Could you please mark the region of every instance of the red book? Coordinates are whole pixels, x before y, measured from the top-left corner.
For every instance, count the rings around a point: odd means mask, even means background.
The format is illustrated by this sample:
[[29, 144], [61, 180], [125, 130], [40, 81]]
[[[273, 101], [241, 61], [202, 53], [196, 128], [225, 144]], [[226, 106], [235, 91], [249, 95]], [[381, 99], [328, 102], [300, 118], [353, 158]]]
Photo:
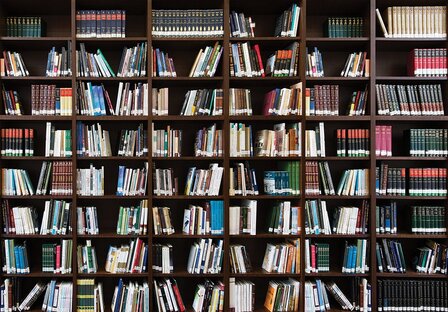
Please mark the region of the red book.
[[385, 140], [386, 144], [386, 156], [392, 156], [392, 126], [385, 126], [386, 133], [385, 131], [386, 136]]
[[314, 245], [312, 245], [310, 246], [311, 250], [311, 263], [312, 271], [316, 272], [316, 274], [318, 270], [316, 262], [316, 246]]
[[259, 68], [260, 68], [261, 76], [264, 77], [265, 77], [265, 73], [261, 56], [260, 49], [258, 44], [255, 44], [253, 50], [254, 48], [254, 52], [255, 51], [258, 64]]
[[172, 288], [175, 295], [176, 299], [180, 312], [182, 312], [186, 311], [186, 309], [181, 296], [180, 293], [177, 283], [175, 280], [172, 280]]
[[56, 254], [56, 266], [54, 272], [55, 274], [61, 273], [61, 245], [57, 245], [55, 248]]
[[136, 267], [138, 266], [140, 258], [140, 255], [142, 247], [143, 241], [139, 239], [138, 238], [136, 242], [137, 246], [133, 249], [135, 250], [134, 255], [134, 259], [133, 263], [131, 267], [131, 273], [135, 273], [137, 272]]

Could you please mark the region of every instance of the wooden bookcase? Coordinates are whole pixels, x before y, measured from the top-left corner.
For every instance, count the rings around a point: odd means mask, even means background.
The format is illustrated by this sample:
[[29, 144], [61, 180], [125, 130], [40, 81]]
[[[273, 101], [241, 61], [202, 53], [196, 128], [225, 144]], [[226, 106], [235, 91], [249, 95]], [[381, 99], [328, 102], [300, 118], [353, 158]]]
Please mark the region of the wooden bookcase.
[[[73, 298], [76, 299], [76, 280], [82, 278], [93, 278], [104, 283], [105, 306], [110, 307], [114, 287], [120, 277], [125, 280], [148, 281], [151, 305], [154, 309], [153, 278], [172, 277], [177, 280], [185, 304], [191, 308], [196, 284], [207, 278], [223, 281], [227, 288], [230, 276], [255, 282], [256, 311], [262, 311], [268, 283], [272, 279], [279, 280], [293, 277], [301, 282], [300, 311], [304, 310], [304, 281], [318, 279], [336, 281], [342, 289], [348, 291], [349, 283], [355, 276], [366, 277], [373, 287], [372, 311], [377, 311], [376, 292], [378, 278], [443, 278], [443, 275], [426, 275], [414, 273], [411, 268], [406, 274], [376, 273], [375, 242], [382, 238], [400, 239], [408, 256], [429, 237], [447, 245], [448, 235], [410, 235], [410, 205], [435, 204], [448, 207], [446, 197], [375, 196], [375, 168], [382, 161], [394, 166], [415, 167], [433, 166], [448, 167], [447, 159], [409, 157], [407, 144], [403, 132], [411, 128], [448, 128], [448, 84], [446, 78], [415, 78], [406, 76], [406, 54], [414, 48], [447, 48], [447, 41], [439, 39], [385, 39], [375, 17], [375, 9], [396, 5], [422, 5], [420, 0], [318, 0], [301, 0], [299, 37], [274, 38], [275, 19], [295, 1], [291, 0], [259, 1], [221, 0], [217, 1], [107, 0], [3, 0], [0, 5], [0, 49], [20, 52], [30, 72], [30, 77], [1, 77], [0, 82], [10, 89], [18, 90], [23, 102], [25, 116], [5, 116], [3, 104], [0, 109], [0, 128], [35, 128], [35, 157], [0, 157], [1, 168], [27, 168], [33, 183], [37, 182], [42, 161], [59, 159], [43, 157], [45, 122], [51, 121], [60, 129], [72, 129], [73, 196], [0, 197], [9, 200], [12, 205], [33, 205], [42, 214], [45, 200], [61, 198], [72, 202], [72, 233], [63, 237], [34, 235], [25, 236], [0, 234], [0, 239], [14, 238], [18, 241], [27, 240], [32, 273], [27, 275], [12, 275], [0, 274], [0, 278], [15, 277], [22, 280], [22, 296], [26, 295], [37, 281], [55, 279], [73, 281]], [[304, 194], [306, 160], [324, 160], [329, 162], [335, 184], [345, 168], [370, 168], [370, 195], [365, 197], [322, 196], [229, 196], [229, 168], [236, 162], [246, 160], [257, 170], [258, 185], [262, 188], [263, 170], [277, 168], [276, 161], [300, 161], [301, 194]], [[152, 256], [148, 260], [148, 274], [110, 274], [103, 271], [108, 246], [127, 242], [131, 237], [115, 235], [119, 205], [136, 205], [142, 199], [148, 199], [149, 207], [165, 205], [171, 207], [176, 234], [168, 236], [154, 236], [152, 229], [152, 216], [150, 212], [148, 234], [139, 237], [148, 243], [150, 254], [154, 243], [171, 243], [174, 248], [174, 274], [157, 274], [152, 272]], [[65, 46], [67, 41], [72, 41], [72, 69], [75, 70], [75, 49], [83, 42], [89, 51], [101, 49], [114, 70], [118, 68], [122, 48], [143, 42], [168, 52], [174, 59], [178, 78], [147, 77], [143, 78], [79, 78], [75, 77], [45, 78], [46, 55], [51, 48]], [[364, 235], [305, 235], [304, 224], [300, 236], [268, 234], [264, 225], [273, 203], [279, 200], [288, 200], [304, 208], [306, 199], [325, 199], [330, 210], [341, 205], [360, 205], [363, 199], [370, 201], [369, 233]], [[291, 158], [229, 157], [229, 122], [243, 122], [253, 125], [255, 129], [268, 129], [278, 122], [302, 122], [302, 139], [306, 129], [314, 128], [319, 122], [325, 122], [327, 158]], [[112, 151], [116, 155], [120, 129], [137, 129], [141, 122], [148, 131], [148, 148], [151, 155], [151, 123], [159, 130], [169, 125], [184, 131], [183, 156], [178, 158], [128, 157], [79, 158], [76, 154], [76, 121], [92, 124], [98, 122], [111, 132]], [[148, 89], [170, 87], [169, 115], [129, 117], [113, 116], [92, 117], [75, 115], [76, 87], [78, 80], [105, 84], [114, 104], [119, 81], [148, 83]], [[319, 84], [338, 84], [340, 91], [340, 116], [289, 116], [261, 116], [264, 93], [276, 87], [287, 87], [301, 81], [306, 88]], [[377, 116], [375, 88], [376, 83], [408, 84], [423, 83], [442, 84], [445, 116], [427, 117]], [[300, 43], [299, 75], [295, 77], [275, 78], [236, 78], [229, 75], [229, 44], [237, 41], [259, 43], [264, 63], [269, 54], [295, 41]], [[152, 38], [151, 31], [153, 9], [194, 9], [220, 8], [224, 9], [224, 38]], [[152, 175], [153, 163], [160, 168], [174, 167], [182, 191], [189, 166], [205, 168], [212, 162], [218, 162], [225, 169], [220, 197], [194, 197], [182, 196], [160, 197], [152, 195]], [[124, 9], [127, 14], [126, 38], [78, 39], [75, 33], [75, 12], [84, 9]], [[182, 211], [190, 204], [221, 198], [225, 205], [225, 235], [181, 235]], [[33, 83], [73, 88], [73, 116], [31, 116], [31, 87]], [[295, 237], [301, 240], [301, 274], [267, 274], [260, 269], [267, 243]], [[224, 261], [222, 274], [190, 275], [186, 270], [189, 247], [196, 239], [206, 237], [224, 239]], [[195, 88], [222, 88], [224, 92], [224, 112], [222, 116], [179, 116], [185, 91]], [[69, 275], [56, 275], [40, 272], [41, 243], [58, 241], [62, 238], [73, 238], [73, 273]], [[335, 128], [368, 128], [371, 134], [369, 158], [336, 158]], [[146, 160], [150, 167], [147, 197], [115, 197], [118, 165], [141, 167]], [[257, 236], [229, 235], [229, 205], [236, 205], [245, 199], [258, 199]], [[194, 136], [197, 130], [214, 123], [224, 131], [224, 157], [212, 158], [193, 157]], [[357, 238], [368, 238], [370, 252], [368, 274], [341, 274], [344, 241], [355, 242]], [[214, 78], [189, 78], [188, 74], [198, 50], [219, 40], [225, 48], [216, 74]], [[105, 197], [76, 196], [76, 168], [86, 168], [91, 163], [97, 166], [104, 165], [106, 170]], [[47, 36], [40, 38], [20, 38], [6, 37], [5, 20], [6, 16], [41, 16], [47, 23]], [[304, 274], [304, 238], [330, 243], [331, 271], [326, 273]], [[362, 16], [364, 20], [363, 38], [327, 38], [322, 29], [328, 16]], [[398, 235], [375, 234], [375, 206], [392, 200], [398, 203]], [[339, 74], [348, 53], [366, 50], [371, 62], [370, 78], [340, 78]], [[251, 88], [254, 116], [228, 116], [229, 88]], [[76, 245], [85, 243], [85, 239], [91, 239], [97, 253], [99, 272], [95, 274], [78, 274], [76, 263]], [[76, 235], [76, 206], [97, 206], [100, 235]], [[229, 14], [233, 10], [251, 16], [256, 23], [255, 38], [234, 38], [230, 37]], [[229, 244], [243, 243], [248, 250], [254, 271], [246, 274], [230, 274]], [[383, 158], [375, 156], [375, 125], [393, 125], [393, 157]], [[318, 47], [322, 54], [326, 76], [322, 78], [305, 77], [305, 47]], [[365, 116], [344, 116], [351, 92], [367, 87], [369, 92]], [[424, 5], [446, 5], [443, 0], [426, 0]], [[225, 311], [228, 311], [229, 297], [226, 287]], [[338, 311], [336, 302], [332, 300], [332, 310]], [[40, 298], [33, 308], [39, 311]]]

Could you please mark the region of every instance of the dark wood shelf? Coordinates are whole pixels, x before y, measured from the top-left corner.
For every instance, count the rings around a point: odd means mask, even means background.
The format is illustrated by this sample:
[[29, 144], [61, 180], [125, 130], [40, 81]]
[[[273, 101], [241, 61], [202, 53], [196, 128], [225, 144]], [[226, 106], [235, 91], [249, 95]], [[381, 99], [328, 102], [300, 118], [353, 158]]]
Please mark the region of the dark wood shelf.
[[377, 116], [375, 117], [377, 121], [403, 121], [422, 122], [437, 122], [441, 121], [445, 122], [448, 121], [448, 116]]
[[182, 156], [178, 157], [152, 157], [151, 159], [154, 161], [209, 161], [211, 162], [216, 161], [220, 161], [224, 160], [224, 157], [221, 156], [217, 157], [218, 156], [210, 157], [205, 157], [187, 156]]
[[132, 37], [118, 38], [114, 37], [106, 38], [76, 38], [77, 43], [78, 42], [93, 42], [97, 43], [102, 42], [136, 42], [145, 41], [145, 43], [148, 39], [148, 37], [142, 36], [135, 36], [137, 37]]
[[222, 200], [224, 197], [222, 195], [216, 196], [194, 196], [180, 195], [164, 196], [160, 196], [152, 195], [152, 198], [155, 200], [193, 200], [197, 199], [206, 200]]
[[73, 117], [69, 116], [51, 116], [31, 115], [14, 116], [6, 115], [0, 115], [0, 121], [20, 121], [37, 122], [58, 121], [71, 121]]
[[370, 275], [370, 273], [343, 273], [341, 272], [332, 271], [328, 272], [309, 273], [305, 273], [306, 278], [313, 277], [317, 278], [322, 277], [369, 277]]
[[50, 82], [65, 81], [72, 81], [72, 77], [55, 77], [35, 76], [3, 76], [5, 77], [0, 77], [0, 80], [11, 81], [40, 81], [44, 82], [46, 81]]
[[300, 41], [300, 37], [268, 37], [264, 36], [266, 37], [230, 37], [229, 41], [232, 42], [247, 42], [245, 41], [253, 42], [251, 41], [263, 43], [264, 42], [287, 42], [285, 43], [296, 41]]
[[305, 157], [305, 160], [308, 161], [369, 161], [370, 159], [370, 157], [345, 157], [331, 156], [327, 156], [325, 157]]
[[406, 273], [397, 273], [377, 272], [376, 275], [377, 277], [382, 278], [414, 278], [412, 279], [419, 278], [435, 279], [438, 278], [446, 278], [446, 274], [441, 274], [439, 273], [435, 274], [419, 273], [410, 271], [406, 271]]
[[197, 234], [193, 235], [189, 235], [181, 233], [174, 233], [176, 234], [166, 235], [153, 235], [153, 239], [199, 239], [204, 238], [223, 239], [224, 237], [224, 235], [211, 235], [213, 234], [205, 235], [199, 235]]
[[346, 196], [340, 195], [342, 196], [336, 195], [306, 195], [304, 196], [308, 199], [348, 199], [370, 199], [370, 196]]
[[301, 237], [301, 234], [288, 234], [290, 235], [284, 234], [264, 233], [257, 233], [256, 235], [242, 234], [233, 235], [229, 235], [230, 239], [296, 239]]
[[166, 116], [152, 116], [152, 120], [155, 121], [179, 121], [188, 122], [207, 121], [223, 121], [225, 117], [221, 116], [187, 116], [173, 115], [170, 115]]
[[447, 77], [423, 77], [403, 76], [376, 76], [376, 80], [393, 81], [409, 81], [411, 82], [416, 81], [414, 82], [423, 81], [447, 81]]
[[377, 233], [376, 236], [378, 238], [399, 239], [444, 239], [448, 238], [448, 234], [417, 234], [407, 233], [387, 234], [383, 234]]
[[326, 238], [339, 239], [337, 238], [344, 239], [350, 238], [357, 239], [365, 239], [370, 238], [370, 235], [368, 234], [305, 234], [305, 237], [308, 238], [314, 238], [312, 239], [319, 238]]
[[445, 196], [398, 196], [384, 195], [378, 196], [377, 194], [376, 198], [379, 199], [401, 200], [445, 200], [448, 198]]
[[0, 156], [0, 160], [11, 161], [64, 161], [71, 160], [74, 158], [70, 157], [54, 157], [34, 156], [19, 156], [15, 157], [9, 156]]
[[300, 161], [302, 158], [299, 156], [254, 156], [252, 157], [229, 157], [230, 162], [231, 161], [244, 161], [248, 160], [253, 161], [269, 161], [276, 160], [283, 161], [281, 160], [288, 161]]
[[76, 119], [80, 121], [96, 121], [94, 122], [103, 121], [146, 121], [150, 118], [147, 116], [76, 116]]
[[321, 82], [332, 81], [337, 81], [342, 83], [343, 82], [347, 81], [354, 82], [352, 81], [361, 82], [365, 82], [370, 80], [370, 77], [306, 77], [306, 80], [309, 81]]
[[285, 116], [277, 115], [262, 116], [258, 115], [253, 115], [251, 116], [231, 116], [229, 117], [230, 121], [234, 122], [237, 121], [285, 121], [297, 121], [295, 122], [302, 120], [302, 117], [297, 115], [289, 115]]
[[229, 196], [230, 199], [237, 199], [242, 200], [246, 199], [251, 200], [295, 200], [300, 200], [300, 196], [296, 195], [251, 195], [243, 196], [237, 195], [239, 196]]
[[336, 43], [341, 42], [369, 42], [370, 38], [368, 37], [340, 37], [336, 38], [322, 37], [306, 37], [306, 41], [309, 42], [313, 43], [326, 42]]
[[308, 121], [324, 121], [328, 122], [335, 121], [370, 121], [372, 117], [368, 116], [346, 116], [340, 115], [342, 116], [307, 116], [306, 119]]
[[378, 156], [377, 155], [376, 160], [387, 161], [447, 161], [447, 157], [425, 157], [405, 156], [389, 156], [391, 157], [383, 156]]
[[60, 36], [40, 37], [16, 37], [0, 36], [0, 41], [11, 42], [50, 42], [67, 41], [72, 40], [72, 36]]
[[243, 278], [257, 277], [272, 278], [272, 277], [285, 278], [289, 277], [294, 278], [298, 278], [300, 277], [300, 273], [270, 273], [261, 269], [259, 269], [254, 271], [245, 273], [230, 273], [231, 278], [232, 277]]

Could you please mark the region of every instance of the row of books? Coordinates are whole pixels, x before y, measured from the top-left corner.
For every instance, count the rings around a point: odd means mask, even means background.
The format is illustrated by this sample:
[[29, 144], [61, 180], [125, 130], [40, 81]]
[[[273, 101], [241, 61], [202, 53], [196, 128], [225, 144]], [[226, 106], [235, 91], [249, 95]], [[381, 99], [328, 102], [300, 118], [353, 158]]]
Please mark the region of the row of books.
[[75, 18], [76, 18], [76, 38], [113, 38], [115, 37], [122, 38], [126, 36], [126, 10], [77, 10]]
[[254, 303], [255, 299], [255, 285], [252, 281], [242, 280], [237, 280], [232, 276], [229, 280], [229, 308], [233, 311], [237, 312], [252, 311], [255, 309]]
[[169, 54], [162, 51], [158, 48], [154, 49], [152, 47], [152, 76], [155, 77], [177, 77], [177, 74], [174, 65], [174, 60], [167, 55]]
[[277, 311], [299, 311], [300, 289], [300, 282], [292, 278], [288, 278], [290, 279], [282, 281], [275, 280], [269, 281], [267, 292], [264, 303], [264, 307], [270, 312]]
[[146, 77], [147, 57], [147, 51], [148, 51], [146, 42], [142, 42], [133, 47], [129, 48], [125, 47], [123, 48], [122, 55], [117, 73], [117, 77]]
[[[190, 90], [186, 93], [184, 101], [181, 109], [180, 116], [196, 116], [200, 115], [215, 116], [219, 116], [223, 114], [223, 89], [200, 89], [198, 90]], [[168, 115], [168, 101], [167, 97], [162, 103], [159, 100], [156, 107], [159, 109], [154, 109], [154, 103], [153, 106], [153, 113], [156, 112], [157, 116]]]
[[[78, 310], [89, 310], [97, 312], [104, 312], [104, 303], [103, 284], [101, 283], [95, 284], [95, 279], [79, 279], [76, 281], [77, 291], [76, 302], [76, 306]], [[116, 301], [114, 296], [112, 304]]]
[[223, 46], [217, 41], [213, 47], [207, 45], [205, 49], [201, 49], [198, 53], [191, 69], [188, 77], [214, 77], [215, 74], [218, 68], [218, 65], [223, 52]]
[[436, 48], [428, 49], [415, 49], [409, 52], [407, 67], [409, 76], [422, 77], [447, 77], [447, 49], [441, 48]]
[[319, 122], [318, 126], [315, 127], [315, 130], [305, 130], [305, 157], [326, 157], [325, 140], [325, 131], [323, 122]]
[[99, 230], [98, 215], [96, 206], [88, 206], [86, 207], [77, 207], [76, 214], [77, 212], [77, 235], [99, 235]]
[[392, 156], [392, 126], [388, 125], [379, 125], [375, 126], [375, 155], [384, 157], [387, 156]]
[[152, 157], [178, 157], [182, 156], [182, 130], [178, 130], [172, 129], [169, 124], [165, 129], [158, 130], [154, 129], [154, 122], [152, 125]]
[[[21, 301], [19, 300], [15, 300], [11, 297], [7, 299], [5, 298], [9, 296], [5, 296], [4, 306], [5, 310], [9, 308], [9, 311], [16, 309], [20, 311], [30, 310], [33, 305], [41, 295], [45, 292], [41, 310], [44, 312], [49, 312], [55, 310], [72, 311], [72, 304], [73, 286], [71, 282], [57, 282], [55, 279], [45, 284], [41, 282], [36, 283], [25, 298]], [[18, 287], [17, 283], [14, 285], [8, 278], [8, 283], [5, 279], [5, 291], [7, 290], [11, 291], [10, 295], [16, 292]], [[14, 287], [17, 289], [12, 289]]]
[[342, 268], [342, 273], [348, 273], [355, 274], [359, 273], [363, 274], [369, 272], [368, 259], [369, 252], [368, 251], [369, 246], [368, 245], [368, 241], [365, 239], [358, 239], [355, 245], [349, 245], [347, 241], [345, 243], [345, 247], [344, 258]]
[[305, 203], [305, 233], [317, 235], [321, 234], [326, 235], [336, 234], [345, 235], [365, 234], [368, 233], [369, 207], [368, 201], [364, 200], [360, 207], [350, 206], [342, 206], [335, 209], [334, 208], [332, 222], [330, 222], [326, 201], [320, 200], [307, 200]]
[[193, 310], [198, 312], [201, 311], [207, 311], [214, 312], [223, 311], [224, 307], [224, 298], [225, 294], [224, 290], [225, 286], [221, 281], [212, 281], [208, 279], [202, 284], [198, 284], [195, 290], [195, 294], [192, 305]]
[[309, 273], [330, 272], [330, 248], [328, 243], [312, 243], [310, 239], [305, 239], [305, 259], [304, 257], [305, 265], [305, 273]]
[[[180, 293], [176, 280], [166, 278], [162, 280], [154, 280], [154, 286], [153, 290], [155, 295], [156, 306], [158, 311], [162, 311], [167, 310], [185, 312], [186, 308]], [[144, 293], [148, 292], [149, 297], [149, 289], [147, 285], [144, 289]], [[149, 302], [149, 298], [143, 303], [146, 304]]]
[[32, 184], [29, 176], [27, 171], [22, 169], [16, 169], [2, 168], [2, 195], [7, 196], [29, 196], [35, 194], [35, 190]]
[[95, 247], [92, 246], [91, 241], [92, 240], [86, 240], [86, 245], [78, 245], [77, 248], [77, 257], [78, 273], [95, 273], [98, 271], [98, 267], [96, 255]]
[[153, 248], [152, 255], [153, 258], [152, 267], [153, 272], [158, 272], [163, 274], [172, 273], [174, 269], [173, 262], [173, 246], [170, 244], [162, 245], [164, 244], [153, 244]]
[[70, 196], [72, 193], [72, 161], [54, 161], [56, 162], [43, 161], [36, 190], [36, 195], [48, 195], [46, 194], [55, 195]]
[[120, 139], [118, 147], [118, 151], [117, 155], [120, 156], [133, 157], [133, 156], [137, 157], [141, 157], [148, 156], [148, 147], [147, 136], [148, 138], [147, 130], [144, 130], [144, 126], [141, 122], [136, 130], [121, 130], [120, 135]]
[[30, 74], [28, 70], [20, 53], [12, 51], [3, 51], [2, 56], [3, 56], [0, 60], [0, 76], [5, 77], [5, 76], [20, 77], [25, 76], [29, 76]]
[[134, 206], [128, 207], [120, 206], [116, 229], [116, 233], [119, 235], [146, 235], [148, 230], [148, 201], [143, 199], [138, 206]]
[[63, 47], [61, 48], [61, 52], [57, 52], [55, 46], [51, 49], [48, 55], [46, 70], [45, 75], [47, 77], [68, 77], [72, 75], [71, 62], [71, 56], [72, 50], [71, 41], [68, 41], [68, 45], [67, 48]]
[[274, 77], [292, 77], [298, 75], [299, 51], [299, 42], [294, 42], [283, 50], [278, 50], [273, 54], [269, 56], [266, 62], [266, 75]]
[[448, 306], [448, 282], [445, 280], [439, 280], [435, 279], [431, 280], [425, 280], [421, 279], [417, 280], [411, 279], [402, 280], [378, 279], [378, 297], [377, 299], [379, 311], [394, 311], [404, 309], [420, 311], [421, 310], [428, 310], [442, 308]]
[[42, 251], [41, 258], [42, 256], [41, 266], [42, 272], [48, 272], [56, 274], [72, 274], [72, 253], [73, 241], [70, 239], [67, 240], [63, 239], [60, 244], [52, 243], [48, 243], [42, 244]]
[[412, 206], [412, 219], [411, 229], [412, 233], [421, 234], [428, 234], [437, 233], [444, 234], [447, 230], [445, 222], [445, 214], [446, 208], [442, 206]]
[[320, 279], [316, 279], [315, 282], [309, 281], [305, 282], [305, 311], [330, 311], [335, 307], [331, 307], [328, 294], [328, 291], [343, 309], [344, 310], [355, 311], [371, 311], [372, 307], [372, 287], [365, 278], [356, 277], [351, 284], [351, 293], [352, 295], [350, 299], [346, 296], [334, 281], [324, 282]]
[[437, 274], [435, 273], [447, 274], [448, 262], [447, 253], [448, 251], [446, 246], [430, 240], [426, 242], [424, 247], [419, 248], [419, 254], [418, 259], [416, 263], [416, 272], [420, 273]]
[[41, 115], [70, 116], [72, 115], [72, 96], [73, 92], [72, 88], [68, 88], [56, 87], [57, 86], [52, 84], [48, 85], [41, 85], [31, 84], [31, 115]]
[[255, 28], [256, 24], [252, 17], [246, 17], [243, 12], [239, 13], [232, 10], [229, 16], [230, 22], [230, 33], [232, 37], [242, 38], [247, 37], [255, 37]]
[[187, 37], [191, 38], [200, 37], [222, 37], [224, 34], [224, 9], [196, 9], [194, 10], [152, 10], [152, 33], [153, 37]]
[[230, 245], [229, 250], [230, 248], [230, 264], [231, 272], [233, 273], [240, 274], [244, 274], [252, 271], [252, 267], [248, 253], [244, 245]]
[[147, 272], [148, 252], [148, 245], [143, 242], [143, 240], [137, 238], [130, 241], [129, 245], [124, 244], [119, 247], [113, 246], [109, 246], [109, 249], [107, 253], [105, 268], [105, 271], [113, 274], [118, 273], [138, 273]]
[[30, 157], [34, 155], [34, 129], [28, 128], [23, 129], [13, 128], [2, 128], [0, 133], [1, 139], [1, 156], [11, 157], [15, 157], [28, 156]]
[[378, 271], [381, 272], [388, 272], [395, 273], [393, 272], [405, 273], [407, 268], [405, 259], [401, 243], [394, 240], [382, 239], [382, 242], [376, 244], [376, 251]]
[[[267, 129], [258, 131], [256, 135], [255, 156], [264, 157], [262, 156], [271, 157], [277, 157], [300, 156], [301, 152], [301, 123], [294, 123], [286, 125], [286, 123], [281, 123], [273, 125], [273, 130], [267, 130]], [[231, 132], [230, 139], [230, 145], [237, 145], [238, 139], [235, 135], [235, 132]]]
[[149, 163], [145, 162], [144, 167], [136, 169], [134, 168], [128, 168], [125, 166], [120, 165], [119, 168], [116, 195], [119, 196], [145, 196], [147, 187], [148, 175], [148, 164]]
[[295, 37], [298, 35], [299, 27], [300, 12], [301, 8], [297, 4], [293, 3], [287, 10], [283, 11], [282, 15], [279, 16], [276, 20], [276, 24], [274, 34], [277, 37]]
[[96, 53], [92, 52], [87, 52], [84, 43], [80, 43], [80, 50], [76, 50], [76, 77], [116, 77], [115, 73], [112, 69], [104, 55], [99, 48]]
[[415, 85], [390, 85], [378, 84], [375, 86], [376, 90], [377, 111], [378, 115], [425, 115], [444, 115], [444, 109], [442, 93], [442, 88], [440, 84], [435, 84], [427, 85], [423, 84]]
[[395, 201], [391, 201], [389, 205], [384, 205], [376, 206], [376, 232], [382, 234], [397, 234], [398, 230], [397, 229], [397, 204]]
[[30, 267], [28, 258], [27, 247], [27, 243], [25, 240], [22, 245], [16, 245], [14, 239], [6, 239], [1, 241], [2, 255], [2, 272], [9, 274], [26, 274], [30, 273]]
[[383, 14], [387, 19], [387, 24], [385, 24], [380, 12], [377, 8], [376, 13], [385, 38], [447, 38], [446, 29], [442, 26], [446, 24], [446, 6], [393, 6], [391, 7], [387, 7]]
[[[272, 208], [269, 220], [268, 228], [268, 232], [281, 235], [299, 235], [301, 232], [301, 208], [297, 206], [293, 206], [290, 201], [284, 201], [275, 203]], [[255, 235], [256, 228], [251, 232], [252, 235]], [[256, 225], [256, 214], [255, 218], [252, 222]], [[252, 227], [249, 229], [252, 230]], [[257, 206], [253, 204], [253, 206]]]
[[[222, 235], [224, 232], [224, 205], [223, 201], [217, 200], [213, 200], [204, 203], [203, 205], [189, 205], [188, 209], [184, 209], [182, 229], [182, 233], [186, 235]], [[175, 233], [173, 228], [171, 231], [167, 231], [167, 234]]]
[[68, 158], [72, 156], [71, 145], [71, 130], [56, 130], [54, 125], [50, 122], [46, 122], [45, 145], [45, 152], [44, 150], [45, 157], [66, 157]]
[[314, 116], [331, 115], [335, 116], [339, 115], [339, 85], [315, 85], [312, 87], [306, 88], [305, 92], [306, 99], [305, 106], [306, 116]]
[[263, 179], [264, 189], [264, 193], [267, 195], [277, 196], [281, 196], [300, 195], [300, 166], [299, 162], [287, 162], [281, 164], [284, 170], [270, 171], [265, 171]]
[[253, 200], [244, 200], [241, 202], [241, 206], [229, 206], [229, 234], [232, 235], [248, 234], [252, 235], [256, 235], [257, 221], [257, 201]]
[[327, 25], [326, 33], [329, 38], [346, 38], [363, 37], [364, 29], [364, 19], [361, 17], [329, 17], [327, 21]]
[[[82, 157], [103, 157], [112, 156], [112, 153], [110, 143], [109, 131], [103, 130], [101, 124], [97, 123], [97, 124], [88, 125], [81, 122], [77, 122], [77, 127], [76, 146], [77, 156]], [[129, 146], [132, 146], [132, 140]], [[133, 152], [132, 154], [129, 156], [133, 156]]]
[[346, 62], [341, 72], [340, 77], [370, 77], [370, 61], [367, 57], [367, 52], [353, 52], [347, 57]]
[[300, 242], [299, 238], [294, 240], [287, 240], [287, 242], [279, 244], [274, 244], [268, 243], [266, 247], [262, 265], [262, 269], [269, 273], [293, 273], [300, 274], [300, 264], [301, 266], [300, 257]]
[[217, 129], [217, 125], [214, 124], [206, 129], [205, 127], [197, 131], [194, 147], [194, 155], [197, 157], [223, 157], [223, 129]]
[[410, 139], [410, 156], [421, 157], [446, 157], [448, 154], [448, 129], [410, 129]]
[[104, 196], [104, 177], [105, 179], [104, 165], [97, 169], [92, 165], [94, 164], [90, 164], [89, 168], [77, 168], [77, 196]]
[[230, 43], [230, 77], [265, 77], [265, 72], [261, 56], [259, 44], [255, 44], [252, 49], [250, 42], [240, 42], [236, 43]]
[[[369, 129], [337, 129], [336, 132], [337, 156], [342, 157], [368, 157], [370, 154], [370, 133]], [[377, 146], [382, 141], [378, 140], [376, 142]], [[375, 127], [381, 127], [380, 125]]]
[[218, 274], [221, 272], [224, 253], [223, 248], [223, 240], [218, 240], [215, 242], [210, 238], [208, 239], [201, 239], [196, 242], [191, 246], [188, 259], [187, 268], [187, 272], [191, 274]]
[[40, 37], [44, 35], [45, 31], [45, 23], [42, 19], [42, 17], [6, 17], [6, 36], [11, 37]]
[[311, 48], [306, 47], [306, 67], [305, 72], [307, 77], [325, 77], [324, 70], [322, 56], [322, 55], [319, 50], [315, 47], [311, 49]]
[[185, 185], [185, 189], [184, 194], [190, 196], [200, 196], [204, 195], [211, 196], [218, 196], [221, 188], [221, 182], [223, 175], [224, 168], [219, 166], [216, 162], [209, 165], [209, 169], [202, 169], [195, 167], [188, 168], [189, 169]]
[[5, 86], [6, 85], [2, 84], [2, 90], [1, 90], [4, 108], [4, 111], [5, 115], [14, 115], [18, 116], [23, 115], [23, 111], [22, 102], [17, 91], [13, 90], [6, 90]]

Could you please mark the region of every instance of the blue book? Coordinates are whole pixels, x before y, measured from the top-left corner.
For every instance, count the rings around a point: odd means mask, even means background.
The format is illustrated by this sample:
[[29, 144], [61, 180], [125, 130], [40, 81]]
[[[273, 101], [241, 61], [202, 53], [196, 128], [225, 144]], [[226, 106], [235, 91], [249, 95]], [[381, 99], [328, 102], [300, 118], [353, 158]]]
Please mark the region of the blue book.
[[15, 264], [16, 273], [22, 273], [22, 269], [20, 253], [20, 248], [19, 246], [15, 246], [14, 248], [14, 252]]
[[114, 305], [114, 312], [119, 312], [120, 310], [120, 306], [121, 296], [123, 285], [123, 281], [120, 277], [119, 282], [117, 288], [117, 294], [116, 299]]
[[106, 115], [106, 110], [104, 97], [103, 90], [101, 86], [94, 86], [94, 90], [95, 89], [97, 94], [97, 98], [99, 102], [100, 111], [100, 115]]
[[264, 190], [265, 194], [270, 195], [275, 195], [275, 185], [276, 187], [275, 171], [265, 171], [264, 174], [264, 178], [263, 182], [264, 186]]
[[53, 301], [54, 293], [56, 282], [55, 280], [51, 280], [51, 281], [48, 287], [50, 288], [50, 291], [47, 304], [47, 309], [51, 309], [53, 306]]
[[101, 114], [100, 99], [99, 101], [98, 93], [97, 89], [102, 87], [98, 86], [91, 86], [90, 88], [92, 100], [93, 110], [93, 115], [96, 116], [100, 116]]
[[313, 220], [313, 224], [314, 234], [320, 234], [320, 230], [318, 216], [316, 203], [314, 200], [312, 203], [311, 201], [312, 216]]
[[219, 234], [224, 234], [224, 203], [223, 201], [219, 201]]
[[117, 190], [116, 195], [119, 196], [123, 196], [124, 194], [124, 188], [123, 190], [124, 184], [124, 178], [125, 170], [126, 170], [125, 166], [120, 165], [119, 168], [118, 180], [117, 185]]
[[317, 294], [318, 294], [319, 310], [321, 311], [325, 311], [325, 303], [323, 297], [321, 281], [320, 280], [316, 280]]
[[61, 203], [60, 201], [56, 201], [54, 206], [53, 215], [52, 225], [51, 229], [51, 233], [52, 235], [56, 235], [57, 233], [58, 222], [59, 216], [59, 211], [61, 207], [60, 208]]
[[355, 273], [356, 263], [357, 255], [358, 251], [356, 246], [352, 246], [352, 264], [350, 268], [351, 269], [351, 273]]

